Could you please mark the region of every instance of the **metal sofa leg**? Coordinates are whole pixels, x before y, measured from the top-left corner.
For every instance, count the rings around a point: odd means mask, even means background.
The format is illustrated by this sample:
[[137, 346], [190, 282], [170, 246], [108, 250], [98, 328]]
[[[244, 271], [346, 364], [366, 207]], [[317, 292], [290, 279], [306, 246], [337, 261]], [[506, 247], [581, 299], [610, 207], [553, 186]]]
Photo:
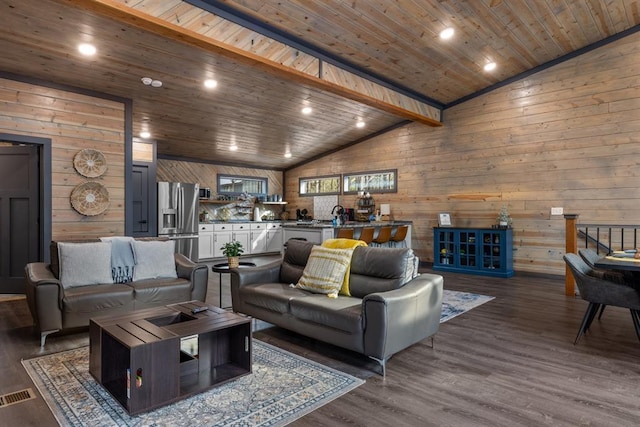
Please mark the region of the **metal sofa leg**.
[[46, 337], [50, 334], [57, 332], [59, 332], [59, 328], [58, 330], [54, 330], [46, 331], [41, 332], [41, 348], [44, 348], [46, 339]]
[[380, 365], [382, 373], [381, 374], [384, 378], [386, 375], [386, 361], [389, 359], [381, 359], [371, 356], [368, 357], [376, 361]]
[[[382, 373], [381, 375], [384, 377], [386, 376], [386, 363], [389, 359], [390, 357], [386, 359], [380, 359], [373, 356], [367, 356], [370, 358], [376, 361], [380, 365]], [[435, 334], [429, 337], [431, 344], [431, 348], [435, 350]], [[640, 334], [639, 337], [640, 339]]]

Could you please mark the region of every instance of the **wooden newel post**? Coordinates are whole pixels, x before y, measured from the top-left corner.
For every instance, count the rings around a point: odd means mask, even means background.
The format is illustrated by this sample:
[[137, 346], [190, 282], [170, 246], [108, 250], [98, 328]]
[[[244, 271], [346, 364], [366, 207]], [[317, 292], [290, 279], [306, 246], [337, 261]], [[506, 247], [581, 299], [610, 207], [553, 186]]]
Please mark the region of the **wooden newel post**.
[[[577, 253], [577, 224], [578, 214], [565, 214], [565, 224], [566, 244], [565, 253]], [[570, 296], [575, 296], [575, 281], [568, 266], [566, 266], [565, 281], [565, 295]]]

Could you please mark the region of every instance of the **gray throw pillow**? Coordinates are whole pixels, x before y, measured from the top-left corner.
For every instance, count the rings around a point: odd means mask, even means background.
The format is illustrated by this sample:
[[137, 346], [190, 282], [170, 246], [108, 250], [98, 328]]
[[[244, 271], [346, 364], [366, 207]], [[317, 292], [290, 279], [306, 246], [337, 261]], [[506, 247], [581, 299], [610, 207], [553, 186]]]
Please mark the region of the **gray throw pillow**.
[[58, 245], [58, 257], [60, 265], [60, 282], [64, 288], [68, 288], [98, 284], [107, 284], [112, 283], [111, 266], [111, 243], [103, 242], [79, 243], [64, 243], [60, 242]]
[[132, 244], [135, 261], [133, 280], [135, 281], [148, 279], [163, 278], [177, 278], [174, 254], [175, 252], [175, 243], [172, 239], [167, 241], [133, 241]]

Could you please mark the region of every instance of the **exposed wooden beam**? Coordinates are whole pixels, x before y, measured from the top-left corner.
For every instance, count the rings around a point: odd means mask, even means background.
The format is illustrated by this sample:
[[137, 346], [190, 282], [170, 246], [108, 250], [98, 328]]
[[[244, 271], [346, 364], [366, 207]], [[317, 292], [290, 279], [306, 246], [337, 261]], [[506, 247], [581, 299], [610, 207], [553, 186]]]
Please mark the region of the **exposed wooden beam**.
[[[403, 118], [433, 126], [441, 126], [440, 111], [429, 106], [425, 110], [428, 114], [421, 114], [390, 102], [386, 102], [367, 93], [359, 87], [358, 90], [347, 86], [340, 81], [330, 81], [320, 76], [314, 76], [297, 70], [264, 57], [229, 44], [221, 42], [212, 38], [125, 5], [120, 2], [112, 0], [59, 0], [62, 2], [145, 30], [155, 34], [193, 46], [200, 48], [210, 53], [214, 53], [261, 70], [268, 74], [300, 84], [305, 85], [356, 101]], [[408, 96], [396, 94], [399, 100], [398, 104], [406, 103]], [[352, 79], [362, 79], [353, 74]]]

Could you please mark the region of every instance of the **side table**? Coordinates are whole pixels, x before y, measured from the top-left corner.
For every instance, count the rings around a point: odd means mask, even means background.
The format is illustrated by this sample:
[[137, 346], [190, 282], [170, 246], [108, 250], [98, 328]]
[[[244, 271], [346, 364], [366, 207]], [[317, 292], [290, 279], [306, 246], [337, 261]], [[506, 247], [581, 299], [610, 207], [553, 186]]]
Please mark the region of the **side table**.
[[[219, 308], [228, 308], [230, 307], [222, 307], [222, 273], [229, 273], [229, 263], [220, 263], [212, 266], [212, 271], [219, 274]], [[248, 267], [256, 267], [256, 264], [252, 262], [239, 262], [239, 268]]]

